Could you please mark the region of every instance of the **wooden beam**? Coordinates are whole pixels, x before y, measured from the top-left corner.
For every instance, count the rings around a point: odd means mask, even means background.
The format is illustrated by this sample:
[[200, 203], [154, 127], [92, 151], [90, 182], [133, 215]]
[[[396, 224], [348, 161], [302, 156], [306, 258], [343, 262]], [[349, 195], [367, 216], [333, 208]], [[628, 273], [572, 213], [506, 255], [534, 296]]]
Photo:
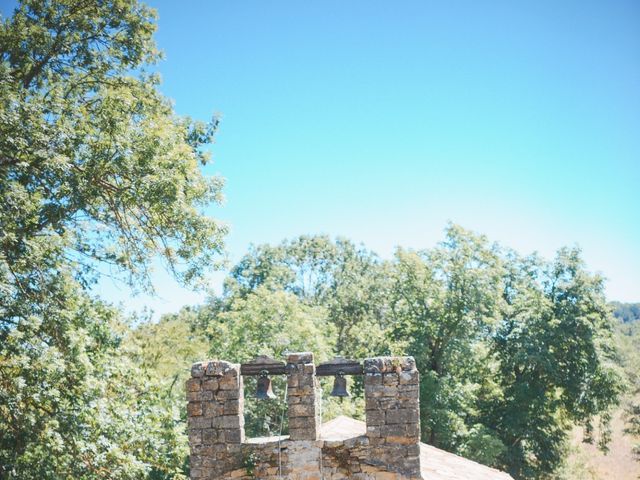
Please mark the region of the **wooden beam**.
[[286, 365], [284, 362], [276, 360], [267, 356], [258, 356], [252, 361], [242, 364], [240, 370], [242, 375], [251, 376], [256, 376], [261, 374], [261, 372], [265, 371], [270, 375], [280, 375], [286, 373]]
[[316, 367], [316, 376], [332, 376], [341, 372], [347, 375], [361, 375], [364, 373], [362, 364], [358, 361], [341, 358], [337, 358], [330, 361], [322, 363]]
[[[260, 356], [249, 362], [241, 364], [240, 371], [243, 376], [259, 376], [264, 370], [270, 375], [283, 375], [287, 373], [287, 366], [284, 362], [276, 360], [266, 356]], [[337, 358], [330, 361], [322, 363], [316, 367], [316, 376], [333, 376], [341, 372], [347, 375], [364, 375], [363, 365], [358, 361], [341, 358]]]

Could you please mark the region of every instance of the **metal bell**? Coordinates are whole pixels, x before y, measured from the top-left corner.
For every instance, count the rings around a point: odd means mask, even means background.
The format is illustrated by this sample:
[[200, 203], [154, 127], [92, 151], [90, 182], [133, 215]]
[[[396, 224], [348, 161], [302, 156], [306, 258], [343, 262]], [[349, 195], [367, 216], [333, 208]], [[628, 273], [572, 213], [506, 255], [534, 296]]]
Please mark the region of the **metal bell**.
[[339, 371], [335, 376], [334, 382], [333, 389], [330, 395], [334, 397], [351, 397], [347, 389], [347, 380], [343, 371]]
[[268, 376], [268, 371], [264, 370], [260, 372], [259, 377], [257, 381], [256, 398], [261, 400], [268, 399], [273, 399], [277, 397], [273, 392], [270, 378]]

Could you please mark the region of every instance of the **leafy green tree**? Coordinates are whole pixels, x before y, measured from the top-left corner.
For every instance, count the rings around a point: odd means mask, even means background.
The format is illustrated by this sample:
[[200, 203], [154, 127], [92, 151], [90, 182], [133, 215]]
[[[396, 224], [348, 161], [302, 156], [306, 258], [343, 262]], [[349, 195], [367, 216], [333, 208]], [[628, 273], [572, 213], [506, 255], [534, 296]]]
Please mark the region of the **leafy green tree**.
[[121, 348], [122, 339], [129, 328], [119, 320], [119, 312], [88, 296], [68, 277], [62, 276], [62, 284], [52, 291], [51, 303], [27, 304], [37, 310], [22, 317], [10, 317], [17, 325], [3, 330], [0, 351], [0, 410], [3, 420], [0, 424], [0, 472], [2, 478], [39, 479], [82, 478], [183, 478], [186, 443], [178, 412], [161, 407], [162, 392]]
[[463, 451], [466, 455], [489, 464], [494, 463], [503, 446], [494, 431], [476, 422], [476, 399], [481, 393], [495, 388], [491, 363], [488, 358], [488, 343], [498, 324], [502, 273], [501, 261], [495, 247], [491, 247], [485, 238], [473, 235], [456, 226], [451, 226], [446, 233], [446, 239], [434, 249], [418, 252], [399, 249], [389, 267], [393, 280], [389, 306], [394, 340], [409, 354], [413, 355], [421, 372], [421, 420], [423, 440], [433, 445], [453, 451]]
[[151, 289], [148, 275], [151, 261], [159, 255], [182, 283], [195, 284], [220, 251], [225, 227], [200, 213], [203, 206], [220, 200], [221, 180], [202, 176], [199, 166], [209, 159], [202, 146], [210, 142], [216, 123], [205, 124], [174, 115], [169, 101], [157, 92], [158, 78], [146, 71], [159, 57], [151, 37], [155, 28], [153, 11], [133, 0], [83, 1], [24, 1], [0, 25], [0, 419], [0, 477], [22, 479], [171, 477], [183, 473], [184, 447], [174, 413], [158, 408], [158, 394], [121, 346], [124, 328], [117, 312], [89, 295], [87, 290], [101, 273], [121, 274], [135, 287]]
[[[578, 249], [561, 249], [553, 262], [543, 262], [535, 256], [522, 259], [512, 253], [503, 295], [505, 301], [504, 316], [494, 342], [494, 356], [499, 366], [496, 382], [500, 385], [501, 395], [483, 405], [486, 424], [493, 426], [508, 449], [502, 457], [505, 465], [516, 478], [540, 478], [551, 473], [561, 466], [566, 454], [567, 436], [573, 424], [580, 423], [589, 426], [593, 418], [600, 414], [605, 428], [609, 410], [618, 402], [621, 386], [620, 377], [613, 363], [611, 315], [605, 301], [602, 277], [587, 273]], [[608, 440], [606, 435], [600, 440], [603, 448]]]
[[388, 353], [391, 348], [385, 335], [385, 298], [381, 293], [387, 290], [388, 278], [381, 262], [373, 253], [344, 239], [338, 239], [334, 242], [325, 236], [302, 236], [275, 246], [265, 245], [254, 248], [233, 268], [225, 284], [225, 297], [243, 296], [261, 286], [275, 290], [280, 289], [290, 292], [308, 305], [320, 305], [326, 309], [328, 322], [335, 330], [335, 354], [352, 358], [357, 358]]
[[190, 375], [192, 364], [205, 358], [209, 352], [209, 343], [204, 331], [195, 328], [199, 309], [185, 306], [178, 314], [166, 314], [157, 322], [148, 319], [137, 323], [123, 340], [123, 344], [129, 355], [154, 383], [163, 388], [167, 397], [173, 398], [180, 403], [184, 403], [185, 393], [182, 387]]
[[[609, 409], [618, 402], [620, 378], [613, 363], [610, 311], [604, 301], [602, 278], [587, 273], [577, 250], [561, 250], [554, 262], [546, 262], [534, 256], [523, 258], [488, 242], [485, 238], [453, 225], [447, 229], [444, 241], [433, 249], [418, 252], [399, 249], [392, 261], [382, 262], [372, 254], [345, 241], [332, 242], [325, 237], [304, 237], [276, 246], [262, 246], [253, 250], [236, 266], [226, 284], [225, 295], [212, 301], [203, 317], [215, 318], [235, 303], [232, 339], [256, 327], [250, 318], [239, 313], [247, 307], [239, 301], [261, 290], [294, 294], [303, 305], [324, 308], [332, 329], [322, 330], [335, 353], [357, 357], [390, 352], [413, 354], [422, 373], [421, 390], [422, 440], [493, 466], [509, 469], [518, 478], [544, 478], [562, 466], [572, 425], [579, 423], [588, 425], [597, 417], [605, 427]], [[272, 347], [275, 335], [259, 335], [249, 351]], [[354, 394], [362, 395], [356, 382]], [[224, 350], [233, 355], [233, 347]]]
[[[640, 438], [640, 402], [636, 401], [633, 401], [628, 408], [626, 413], [627, 419], [627, 424], [625, 428], [625, 433], [631, 435], [637, 439]], [[635, 454], [635, 458], [640, 462], [640, 443], [636, 443], [636, 444], [633, 448], [633, 453]]]
[[[157, 91], [158, 77], [144, 71], [160, 57], [152, 41], [154, 12], [133, 0], [94, 2], [25, 0], [10, 18], [3, 21], [0, 31], [0, 170], [3, 218], [3, 250], [11, 262], [35, 247], [24, 242], [49, 243], [52, 236], [63, 243], [66, 255], [77, 265], [90, 269], [92, 258], [126, 269], [137, 281], [145, 280], [150, 259], [159, 253], [181, 280], [194, 281], [220, 250], [224, 228], [212, 219], [200, 214], [198, 207], [220, 200], [221, 179], [203, 177], [198, 167], [209, 159], [202, 146], [210, 142], [216, 123], [205, 124], [174, 115], [170, 102]], [[86, 271], [75, 269], [78, 275]]]
[[634, 321], [629, 321], [622, 317], [618, 317], [619, 322], [616, 328], [616, 339], [618, 358], [618, 362], [624, 370], [628, 385], [625, 401], [625, 432], [636, 439], [636, 443], [633, 450], [637, 460], [640, 461], [640, 350], [637, 345], [640, 345], [640, 322]]
[[213, 318], [208, 327], [207, 334], [210, 339], [210, 353], [217, 358], [230, 359], [239, 362], [248, 361], [259, 355], [265, 355], [275, 358], [282, 358], [287, 352], [306, 351], [313, 351], [319, 360], [325, 360], [331, 355], [332, 345], [326, 340], [333, 337], [330, 325], [327, 324], [326, 313], [323, 307], [305, 305], [292, 293], [281, 291], [272, 291], [264, 287], [259, 287], [245, 297], [233, 298], [227, 308]]
[[[225, 309], [210, 320], [207, 332], [211, 347], [210, 352], [213, 357], [238, 362], [253, 360], [257, 355], [264, 355], [281, 360], [287, 352], [313, 351], [317, 361], [327, 360], [332, 354], [332, 338], [331, 327], [326, 320], [326, 311], [323, 307], [306, 305], [290, 292], [270, 290], [261, 286], [244, 297], [234, 298]], [[279, 400], [267, 402], [254, 400], [256, 382], [255, 378], [245, 378], [245, 432], [250, 437], [272, 435], [287, 431], [287, 425], [282, 423], [285, 401], [284, 392], [285, 384], [284, 379], [276, 377], [272, 378]]]

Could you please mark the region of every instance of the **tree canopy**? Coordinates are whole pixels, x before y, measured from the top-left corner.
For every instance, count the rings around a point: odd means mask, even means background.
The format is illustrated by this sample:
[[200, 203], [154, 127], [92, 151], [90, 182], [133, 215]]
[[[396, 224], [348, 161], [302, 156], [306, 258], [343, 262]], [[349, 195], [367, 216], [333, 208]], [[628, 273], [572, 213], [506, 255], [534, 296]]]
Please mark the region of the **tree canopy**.
[[[636, 460], [640, 462], [640, 348], [640, 321], [621, 315], [617, 317], [620, 323], [616, 327], [617, 353], [619, 357], [618, 361], [624, 368], [628, 385], [623, 405], [625, 412], [625, 433], [633, 437], [636, 442], [633, 449]], [[622, 304], [614, 301], [615, 312], [628, 311], [639, 304]]]
[[115, 275], [139, 289], [150, 289], [149, 266], [160, 256], [179, 281], [194, 285], [219, 256], [226, 227], [201, 213], [204, 206], [221, 201], [221, 179], [204, 177], [200, 167], [209, 160], [204, 146], [211, 141], [217, 122], [203, 123], [178, 116], [158, 90], [159, 78], [149, 70], [159, 58], [152, 36], [155, 29], [155, 13], [135, 0], [83, 1], [23, 1], [0, 25], [0, 418], [0, 478], [134, 478], [181, 473], [184, 449], [175, 412], [157, 408], [159, 393], [121, 347], [127, 330], [119, 313], [90, 294], [89, 287], [101, 275]]
[[[181, 280], [194, 281], [221, 248], [224, 226], [201, 213], [198, 208], [221, 199], [221, 179], [204, 177], [199, 167], [209, 159], [202, 147], [211, 141], [217, 122], [206, 124], [175, 115], [169, 101], [158, 92], [158, 76], [146, 71], [160, 57], [151, 38], [155, 28], [153, 11], [132, 0], [117, 0], [105, 2], [23, 1], [10, 19], [4, 19], [0, 33], [0, 154], [3, 238], [3, 250], [8, 261], [15, 262], [44, 244], [61, 247], [75, 266], [91, 268], [91, 259], [106, 262], [127, 271], [137, 281], [145, 281], [150, 259], [161, 254]], [[76, 268], [74, 273], [86, 282], [85, 269]]]
[[[324, 335], [321, 351], [350, 358], [384, 354], [413, 354], [421, 374], [421, 420], [423, 441], [510, 472], [517, 478], [544, 478], [558, 469], [565, 459], [568, 436], [576, 423], [590, 427], [594, 420], [605, 425], [610, 409], [615, 406], [622, 387], [612, 342], [613, 321], [604, 297], [602, 277], [588, 273], [577, 249], [561, 249], [554, 260], [546, 261], [535, 255], [524, 257], [452, 224], [447, 230], [444, 241], [434, 248], [422, 251], [398, 249], [393, 259], [385, 261], [346, 240], [304, 236], [275, 246], [265, 245], [253, 248], [231, 271], [223, 295], [211, 297], [209, 305], [198, 309], [193, 329], [209, 332], [210, 352], [216, 356], [243, 357], [243, 351], [278, 353], [284, 345], [295, 341], [289, 318], [264, 312], [286, 298], [295, 298], [301, 326], [308, 322], [304, 307], [321, 312], [313, 322], [323, 327], [313, 335]], [[361, 389], [356, 381], [350, 413], [362, 416]], [[248, 426], [268, 414], [262, 410], [247, 411]], [[340, 407], [328, 402], [324, 412], [333, 413]], [[600, 440], [603, 447], [607, 442], [606, 433]], [[298, 339], [310, 348], [309, 339]]]

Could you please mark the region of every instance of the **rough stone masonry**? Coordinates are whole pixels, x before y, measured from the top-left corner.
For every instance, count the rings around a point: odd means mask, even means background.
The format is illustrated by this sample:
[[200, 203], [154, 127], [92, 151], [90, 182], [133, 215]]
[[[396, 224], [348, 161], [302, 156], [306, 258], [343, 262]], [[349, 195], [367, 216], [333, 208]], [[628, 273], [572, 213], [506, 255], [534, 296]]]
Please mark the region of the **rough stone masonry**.
[[188, 418], [191, 476], [191, 480], [230, 479], [250, 479], [335, 480], [348, 478], [362, 480], [389, 480], [420, 479], [419, 375], [413, 357], [377, 357], [363, 360], [366, 410], [366, 434], [345, 440], [335, 441], [320, 439], [319, 392], [312, 353], [291, 353], [287, 359], [288, 384], [287, 399], [290, 435], [283, 440], [245, 441], [243, 411], [244, 404], [243, 383], [239, 365], [219, 360], [212, 360], [193, 364], [191, 377], [187, 382]]

